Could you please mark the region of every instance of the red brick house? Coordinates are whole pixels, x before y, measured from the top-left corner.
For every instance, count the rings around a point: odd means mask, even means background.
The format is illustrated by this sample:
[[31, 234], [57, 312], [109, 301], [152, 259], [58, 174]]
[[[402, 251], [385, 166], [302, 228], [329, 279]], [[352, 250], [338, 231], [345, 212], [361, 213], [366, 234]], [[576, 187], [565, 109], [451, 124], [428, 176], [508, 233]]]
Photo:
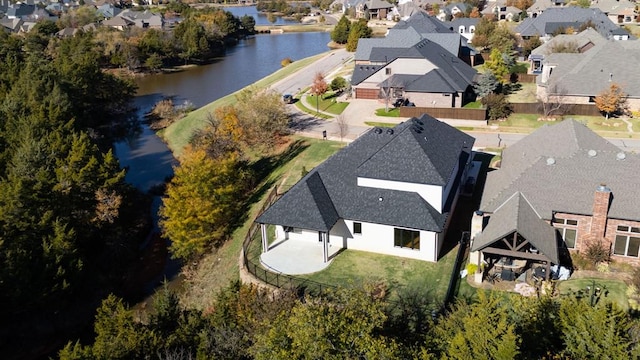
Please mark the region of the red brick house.
[[[516, 193], [522, 194], [540, 219], [555, 227], [559, 251], [568, 250], [568, 254], [585, 251], [592, 242], [600, 242], [610, 249], [612, 259], [640, 266], [640, 180], [635, 169], [640, 169], [640, 156], [624, 152], [580, 123], [573, 120], [566, 120], [553, 126], [545, 126], [504, 150], [501, 168], [488, 174], [480, 208], [475, 217], [474, 224], [477, 234], [473, 234], [486, 245], [489, 239], [482, 235], [494, 219], [493, 215]], [[557, 240], [546, 233], [530, 233], [533, 239], [549, 244]], [[472, 244], [472, 251], [481, 252], [482, 244]], [[476, 256], [475, 261], [481, 262], [481, 254]], [[494, 234], [491, 240], [495, 240], [501, 234]], [[545, 239], [535, 239], [544, 235]]]

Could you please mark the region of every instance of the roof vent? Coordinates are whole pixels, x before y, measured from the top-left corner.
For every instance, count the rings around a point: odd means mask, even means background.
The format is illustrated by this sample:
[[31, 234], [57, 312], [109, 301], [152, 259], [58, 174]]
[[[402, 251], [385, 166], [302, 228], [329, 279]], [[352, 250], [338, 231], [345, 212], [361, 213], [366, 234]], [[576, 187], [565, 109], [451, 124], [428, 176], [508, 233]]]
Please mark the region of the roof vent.
[[591, 157], [596, 157], [597, 155], [597, 151], [592, 149], [588, 151], [588, 156]]
[[422, 133], [423, 129], [424, 130], [421, 126], [415, 125], [411, 127], [413, 128], [412, 129], [417, 133]]
[[597, 188], [596, 190], [600, 192], [611, 192], [610, 188], [607, 187], [605, 183], [601, 183]]
[[550, 157], [551, 158], [547, 158], [546, 163], [548, 165], [555, 165], [556, 161], [554, 158]]
[[375, 128], [374, 129], [374, 133], [377, 134], [382, 134], [383, 130], [381, 128], [377, 127]]
[[416, 124], [421, 126], [425, 124], [420, 120], [416, 118], [412, 121], [414, 121], [415, 124], [416, 122]]
[[626, 158], [626, 154], [624, 152], [620, 152], [616, 154], [616, 159], [619, 160], [624, 160]]
[[394, 130], [390, 128], [386, 130], [387, 134], [392, 135], [394, 132]]

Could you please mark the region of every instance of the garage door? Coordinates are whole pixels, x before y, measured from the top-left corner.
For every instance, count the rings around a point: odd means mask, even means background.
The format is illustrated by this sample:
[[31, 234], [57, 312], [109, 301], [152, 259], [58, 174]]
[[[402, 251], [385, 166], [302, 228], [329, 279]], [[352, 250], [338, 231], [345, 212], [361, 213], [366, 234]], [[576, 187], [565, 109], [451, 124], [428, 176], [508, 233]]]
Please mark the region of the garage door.
[[356, 99], [378, 99], [378, 95], [379, 91], [378, 89], [368, 89], [356, 88]]

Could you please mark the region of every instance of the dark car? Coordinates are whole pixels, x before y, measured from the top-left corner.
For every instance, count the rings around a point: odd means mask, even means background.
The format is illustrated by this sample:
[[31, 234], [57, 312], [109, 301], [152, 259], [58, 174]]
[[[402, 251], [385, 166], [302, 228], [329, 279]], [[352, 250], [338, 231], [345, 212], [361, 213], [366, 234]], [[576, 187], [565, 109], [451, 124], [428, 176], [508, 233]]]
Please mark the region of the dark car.
[[286, 94], [284, 95], [283, 96], [283, 101], [287, 104], [292, 104], [294, 101], [294, 99], [292, 95], [290, 94]]

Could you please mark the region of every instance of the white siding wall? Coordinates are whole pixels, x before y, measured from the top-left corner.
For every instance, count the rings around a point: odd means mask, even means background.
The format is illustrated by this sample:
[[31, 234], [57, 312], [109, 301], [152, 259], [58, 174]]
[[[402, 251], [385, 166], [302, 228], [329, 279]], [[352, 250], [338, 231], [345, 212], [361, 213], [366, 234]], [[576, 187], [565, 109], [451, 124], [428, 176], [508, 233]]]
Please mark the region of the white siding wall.
[[294, 231], [286, 233], [285, 232], [282, 226], [276, 226], [276, 239], [283, 239], [287, 238], [293, 240], [295, 240], [319, 242], [319, 236], [317, 231], [315, 231], [296, 229]]
[[[420, 231], [420, 250], [394, 247], [394, 227], [385, 225], [368, 223], [362, 223], [362, 234], [353, 234], [351, 238], [347, 238], [347, 248], [351, 249], [403, 257], [421, 260], [436, 262], [439, 246], [437, 233], [424, 231]], [[353, 221], [345, 220], [346, 225], [352, 232], [353, 228]], [[331, 243], [334, 244], [334, 236], [332, 236]]]
[[439, 212], [442, 212], [444, 198], [443, 198], [442, 187], [434, 185], [421, 184], [393, 181], [359, 177], [358, 176], [357, 183], [358, 186], [405, 191], [418, 193], [426, 201]]

